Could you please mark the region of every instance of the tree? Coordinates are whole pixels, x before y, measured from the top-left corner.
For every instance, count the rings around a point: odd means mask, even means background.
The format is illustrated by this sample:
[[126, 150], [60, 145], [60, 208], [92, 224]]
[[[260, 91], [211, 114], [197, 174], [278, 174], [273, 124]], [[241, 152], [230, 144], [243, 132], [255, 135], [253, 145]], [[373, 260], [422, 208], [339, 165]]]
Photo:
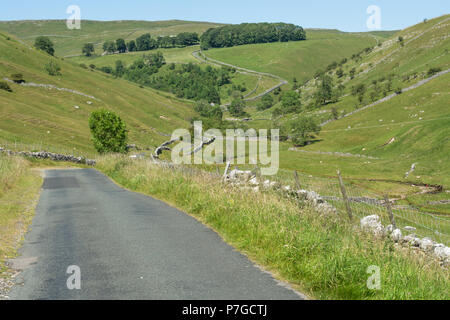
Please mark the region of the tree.
[[337, 109], [335, 108], [337, 107], [332, 107], [331, 110], [332, 119], [337, 120], [339, 119], [339, 113]]
[[146, 51], [152, 49], [152, 39], [150, 34], [148, 33], [146, 33], [137, 38], [136, 41], [137, 51]]
[[129, 43], [128, 41], [127, 48], [129, 52], [133, 52], [137, 51], [137, 49], [136, 42], [133, 40], [132, 39]]
[[399, 36], [398, 39], [398, 41], [403, 48], [404, 45], [404, 38], [401, 36]]
[[257, 109], [261, 111], [264, 110], [266, 110], [272, 107], [274, 103], [273, 97], [269, 94], [267, 94], [262, 97], [261, 101], [258, 106]]
[[60, 72], [61, 70], [61, 69], [59, 65], [55, 62], [52, 60], [44, 66], [45, 70], [47, 71], [49, 75], [53, 76], [57, 76], [62, 74]]
[[243, 117], [247, 115], [248, 114], [244, 111], [245, 105], [245, 101], [241, 99], [234, 99], [228, 109], [229, 109], [230, 114], [236, 117]]
[[92, 55], [95, 51], [93, 43], [85, 43], [82, 49], [82, 53], [87, 57], [93, 56]]
[[295, 146], [305, 146], [309, 141], [315, 137], [315, 135], [320, 134], [321, 128], [317, 123], [312, 117], [303, 117], [294, 121], [291, 125], [292, 140]]
[[121, 60], [117, 60], [115, 63], [115, 68], [114, 75], [117, 77], [122, 77], [124, 74], [126, 70], [126, 68], [124, 64]]
[[104, 109], [100, 109], [91, 113], [89, 120], [89, 125], [92, 137], [92, 140], [97, 151], [102, 154], [111, 152], [118, 153], [126, 153], [127, 137], [126, 125], [119, 116], [112, 112]]
[[283, 94], [281, 99], [282, 109], [283, 114], [289, 113], [291, 112], [295, 112], [297, 109], [301, 104], [300, 98], [300, 94], [295, 91], [288, 91]]
[[118, 52], [119, 50], [119, 53], [125, 53], [127, 51], [127, 47], [124, 39], [120, 38], [116, 40], [116, 47]]
[[316, 103], [319, 107], [320, 106], [327, 104], [333, 97], [333, 86], [332, 79], [331, 77], [327, 75], [323, 75], [320, 80], [321, 80], [319, 86], [318, 90], [315, 95], [316, 99]]
[[113, 41], [106, 41], [103, 45], [103, 50], [108, 53], [112, 53], [116, 52], [117, 48], [115, 42]]
[[292, 90], [295, 90], [299, 88], [298, 81], [296, 77], [294, 77], [293, 80], [293, 85]]
[[221, 121], [223, 116], [223, 113], [221, 107], [216, 105], [213, 106], [210, 104], [205, 100], [201, 100], [195, 105], [194, 110], [198, 113], [203, 117], [208, 118], [219, 120]]
[[53, 56], [55, 51], [54, 49], [54, 45], [51, 40], [48, 37], [42, 36], [35, 38], [35, 42], [34, 46], [39, 50], [41, 50]]
[[356, 69], [354, 68], [352, 68], [349, 73], [350, 74], [350, 78], [353, 79], [354, 79], [356, 73]]
[[336, 73], [336, 74], [338, 78], [342, 78], [344, 76], [344, 72], [342, 68], [341, 68], [337, 70]]

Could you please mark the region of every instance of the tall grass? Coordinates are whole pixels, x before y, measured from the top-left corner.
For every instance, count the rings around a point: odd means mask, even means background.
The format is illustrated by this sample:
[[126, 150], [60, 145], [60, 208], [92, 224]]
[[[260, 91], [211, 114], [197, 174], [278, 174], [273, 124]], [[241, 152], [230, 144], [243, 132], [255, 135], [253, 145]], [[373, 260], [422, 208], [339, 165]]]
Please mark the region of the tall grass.
[[38, 175], [31, 172], [30, 167], [30, 163], [23, 158], [0, 155], [0, 277], [4, 276], [5, 268], [3, 264], [4, 260], [14, 257], [25, 232], [31, 222], [34, 210], [42, 180]]
[[[187, 212], [214, 229], [229, 243], [277, 276], [291, 283], [294, 287], [313, 298], [324, 299], [448, 299], [449, 274], [436, 263], [417, 254], [396, 248], [392, 242], [374, 238], [370, 235], [361, 233], [357, 227], [338, 217], [328, 216], [321, 216], [310, 208], [274, 192], [255, 193], [250, 190], [246, 191], [222, 184], [216, 175], [192, 169], [170, 169], [143, 161], [131, 161], [124, 157], [110, 156], [99, 159], [98, 168], [118, 183], [130, 189], [150, 195], [165, 201]], [[371, 266], [379, 266], [381, 270], [381, 290], [376, 291], [368, 289], [367, 282], [369, 275], [366, 270]]]

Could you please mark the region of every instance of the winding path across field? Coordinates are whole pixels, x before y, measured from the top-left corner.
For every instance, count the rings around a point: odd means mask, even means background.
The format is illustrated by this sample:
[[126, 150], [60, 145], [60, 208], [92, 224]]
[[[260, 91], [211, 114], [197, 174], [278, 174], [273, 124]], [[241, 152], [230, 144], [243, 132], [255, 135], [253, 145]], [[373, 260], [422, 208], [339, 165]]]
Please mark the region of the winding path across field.
[[[217, 66], [225, 66], [230, 67], [236, 69], [239, 73], [252, 75], [261, 77], [264, 76], [270, 77], [276, 79], [280, 81], [277, 85], [255, 96], [248, 98], [251, 95], [258, 89], [258, 84], [255, 89], [244, 97], [244, 101], [253, 101], [258, 99], [267, 94], [272, 92], [282, 86], [289, 83], [288, 81], [278, 76], [273, 74], [255, 71], [233, 65], [226, 63], [207, 57], [206, 58], [200, 50], [196, 50], [192, 54], [197, 60]], [[226, 104], [222, 107], [228, 107], [231, 103]]]

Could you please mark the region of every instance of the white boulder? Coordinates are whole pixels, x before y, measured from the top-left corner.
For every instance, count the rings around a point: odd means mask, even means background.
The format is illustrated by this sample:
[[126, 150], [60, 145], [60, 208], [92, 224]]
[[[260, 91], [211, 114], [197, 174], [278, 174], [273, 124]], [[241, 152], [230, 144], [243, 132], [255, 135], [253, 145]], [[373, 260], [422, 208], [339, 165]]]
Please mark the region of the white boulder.
[[377, 235], [381, 236], [385, 234], [385, 231], [383, 226], [380, 221], [380, 217], [377, 215], [371, 215], [373, 216], [368, 216], [362, 219], [361, 220], [361, 227], [362, 229], [373, 233]]
[[420, 241], [420, 248], [424, 251], [432, 251], [434, 248], [435, 242], [428, 238], [425, 238]]
[[395, 229], [391, 234], [390, 236], [393, 241], [396, 242], [400, 242], [400, 241], [402, 238], [402, 233], [400, 229]]

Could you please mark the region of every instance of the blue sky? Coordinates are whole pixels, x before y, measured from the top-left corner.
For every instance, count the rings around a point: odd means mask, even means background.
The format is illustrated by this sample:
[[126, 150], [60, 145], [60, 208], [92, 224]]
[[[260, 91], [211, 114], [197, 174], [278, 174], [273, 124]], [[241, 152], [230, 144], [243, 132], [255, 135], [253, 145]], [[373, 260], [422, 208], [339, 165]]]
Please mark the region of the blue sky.
[[409, 0], [293, 0], [187, 0], [74, 0], [67, 1], [55, 0], [46, 0], [10, 1], [2, 0], [0, 15], [0, 20], [45, 19], [67, 19], [66, 8], [70, 5], [78, 5], [81, 9], [82, 19], [103, 20], [164, 20], [173, 19], [233, 23], [266, 21], [271, 22], [285, 22], [294, 23], [309, 28], [313, 27], [322, 28], [334, 28], [346, 31], [367, 31], [366, 22], [369, 16], [365, 10], [371, 5], [378, 5], [381, 10], [381, 29], [386, 30], [401, 29], [417, 23], [426, 18], [431, 18], [450, 13], [450, 0], [429, 0], [425, 1]]

